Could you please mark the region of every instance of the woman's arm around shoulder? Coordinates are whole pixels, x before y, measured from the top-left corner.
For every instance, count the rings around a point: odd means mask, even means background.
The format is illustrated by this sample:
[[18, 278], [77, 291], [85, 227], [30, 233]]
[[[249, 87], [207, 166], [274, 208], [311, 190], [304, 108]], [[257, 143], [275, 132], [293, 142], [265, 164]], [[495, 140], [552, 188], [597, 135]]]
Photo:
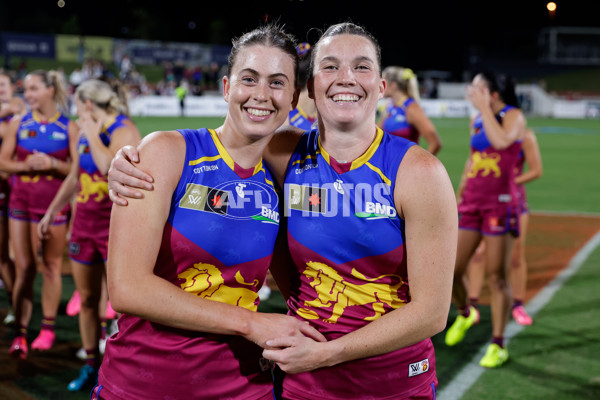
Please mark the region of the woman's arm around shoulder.
[[172, 195], [180, 180], [185, 158], [186, 147], [184, 137], [177, 131], [152, 133], [143, 139], [139, 147], [139, 167], [154, 177], [154, 190], [147, 192], [143, 199], [131, 199], [127, 207], [113, 206], [109, 233], [108, 286], [112, 305], [115, 310], [175, 328], [218, 334], [240, 335], [262, 346], [270, 338], [280, 334], [301, 335], [305, 334], [317, 340], [325, 340], [316, 330], [292, 317], [279, 314], [268, 314], [253, 312], [238, 306], [202, 298], [179, 288], [161, 277], [154, 274], [154, 268], [161, 245], [164, 227], [170, 211]]
[[292, 154], [294, 151], [304, 131], [300, 129], [287, 125], [285, 125], [278, 129], [266, 148], [263, 154], [263, 158], [270, 168], [271, 171], [281, 187], [283, 187], [284, 176]]

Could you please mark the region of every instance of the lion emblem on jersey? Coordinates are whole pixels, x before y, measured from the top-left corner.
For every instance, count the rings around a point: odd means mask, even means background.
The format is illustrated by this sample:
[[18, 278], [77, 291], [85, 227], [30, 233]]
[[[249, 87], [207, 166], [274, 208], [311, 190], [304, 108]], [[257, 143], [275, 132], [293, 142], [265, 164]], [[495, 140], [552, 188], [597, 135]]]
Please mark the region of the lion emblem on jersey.
[[259, 307], [256, 303], [258, 296], [257, 289], [260, 282], [257, 279], [249, 283], [245, 281], [239, 270], [235, 273], [235, 279], [238, 284], [250, 287], [252, 288], [227, 286], [221, 272], [216, 266], [205, 263], [198, 263], [177, 275], [185, 281], [179, 285], [184, 290], [201, 297], [224, 303], [236, 305], [254, 311]]
[[[406, 303], [398, 297], [398, 290], [405, 282], [397, 275], [382, 275], [371, 280], [353, 268], [350, 274], [365, 284], [357, 284], [347, 281], [333, 268], [323, 263], [317, 262], [308, 262], [307, 267], [303, 273], [308, 278], [312, 280], [310, 284], [316, 291], [318, 296], [313, 300], [304, 302], [305, 307], [316, 308], [332, 308], [331, 316], [323, 320], [328, 323], [336, 323], [348, 306], [371, 304], [373, 314], [365, 317], [364, 321], [372, 321], [380, 317], [385, 311], [384, 304], [394, 309], [401, 307]], [[307, 308], [299, 308], [297, 314], [306, 319], [319, 319], [317, 313]], [[398, 283], [391, 284], [379, 282], [384, 277], [391, 277]]]
[[88, 174], [84, 173], [80, 175], [79, 183], [80, 181], [80, 191], [77, 198], [77, 202], [82, 203], [87, 203], [91, 196], [95, 196], [94, 200], [98, 202], [102, 201], [108, 193], [108, 186], [106, 181], [93, 177]]
[[486, 176], [493, 172], [495, 178], [501, 177], [501, 171], [499, 165], [501, 158], [500, 154], [494, 153], [489, 155], [484, 152], [474, 152], [471, 158], [471, 166], [467, 176], [471, 178], [476, 177], [481, 171], [481, 176], [485, 177]]

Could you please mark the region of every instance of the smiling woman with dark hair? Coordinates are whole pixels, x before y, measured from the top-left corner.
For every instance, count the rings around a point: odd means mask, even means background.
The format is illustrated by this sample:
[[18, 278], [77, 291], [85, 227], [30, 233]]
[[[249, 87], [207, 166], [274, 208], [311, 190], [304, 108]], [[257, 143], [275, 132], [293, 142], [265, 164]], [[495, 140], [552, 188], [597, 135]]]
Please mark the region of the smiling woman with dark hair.
[[[312, 74], [307, 84], [309, 95], [314, 99], [318, 113], [318, 128], [303, 133], [286, 126], [271, 139], [264, 156], [284, 192], [284, 226], [281, 245], [271, 271], [289, 306], [289, 314], [319, 330], [329, 341], [321, 342], [302, 336], [277, 335], [267, 341], [263, 356], [277, 364], [277, 393], [286, 399], [349, 399], [359, 395], [370, 398], [434, 398], [437, 384], [434, 349], [430, 337], [445, 328], [450, 302], [453, 262], [456, 250], [457, 219], [455, 198], [450, 180], [440, 161], [424, 149], [405, 139], [387, 134], [375, 125], [375, 111], [386, 87], [382, 78], [379, 45], [371, 34], [356, 24], [343, 23], [329, 27], [312, 50]], [[141, 188], [151, 187], [135, 179], [126, 178], [123, 173], [148, 180], [149, 176], [129, 164], [121, 152], [112, 163], [124, 172], [113, 171], [114, 178]], [[114, 180], [113, 190], [126, 194], [143, 194], [133, 189], [124, 187]], [[122, 198], [112, 196], [120, 204], [126, 204]], [[126, 154], [137, 157], [130, 147]]]
[[140, 144], [140, 167], [156, 177], [155, 189], [142, 199], [131, 200], [129, 207], [114, 207], [111, 216], [108, 259], [108, 288], [113, 309], [124, 314], [118, 321], [119, 331], [109, 339], [93, 397], [104, 399], [193, 398], [216, 399], [272, 399], [273, 386], [268, 364], [260, 355], [269, 338], [307, 334], [317, 340], [325, 340], [314, 328], [290, 316], [256, 312], [259, 301], [258, 291], [265, 278], [271, 260], [279, 225], [279, 201], [272, 176], [263, 164], [262, 153], [277, 129], [284, 123], [295, 102], [295, 83], [297, 56], [293, 38], [276, 26], [268, 25], [247, 33], [234, 42], [223, 92], [229, 108], [223, 125], [215, 129], [188, 129], [150, 133]]

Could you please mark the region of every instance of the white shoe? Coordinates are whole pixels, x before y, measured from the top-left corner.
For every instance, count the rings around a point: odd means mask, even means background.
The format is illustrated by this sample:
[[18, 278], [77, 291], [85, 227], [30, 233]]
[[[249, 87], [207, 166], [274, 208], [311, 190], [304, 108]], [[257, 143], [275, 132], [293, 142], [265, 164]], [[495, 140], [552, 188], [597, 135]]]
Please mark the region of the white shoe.
[[106, 345], [107, 339], [108, 338], [104, 338], [99, 340], [99, 351], [102, 356], [105, 352]]
[[[84, 348], [82, 346], [76, 353], [76, 357], [84, 362], [87, 358], [87, 354]], [[99, 342], [99, 351], [101, 355], [103, 355], [105, 351], [106, 343], [107, 339], [100, 339]]]
[[82, 346], [76, 353], [76, 357], [81, 360], [84, 361], [87, 359], [87, 354], [84, 348]]
[[9, 309], [7, 314], [3, 321], [4, 325], [10, 325], [14, 323], [15, 321], [15, 317], [13, 312], [12, 309]]

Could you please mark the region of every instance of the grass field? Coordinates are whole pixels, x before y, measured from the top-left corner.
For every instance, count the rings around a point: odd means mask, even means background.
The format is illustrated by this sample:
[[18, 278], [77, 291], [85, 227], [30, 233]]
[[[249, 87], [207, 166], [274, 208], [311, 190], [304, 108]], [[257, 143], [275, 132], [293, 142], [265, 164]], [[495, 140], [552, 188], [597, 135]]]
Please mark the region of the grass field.
[[[470, 331], [463, 343], [450, 349], [443, 344], [444, 331], [433, 338], [436, 349], [440, 399], [578, 399], [591, 400], [600, 398], [600, 296], [597, 288], [600, 281], [600, 248], [596, 248], [589, 256], [583, 257], [581, 268], [561, 286], [561, 282], [544, 280], [545, 285], [558, 291], [541, 305], [534, 324], [519, 331], [510, 341], [511, 360], [500, 370], [482, 371], [469, 365], [479, 348], [489, 341], [490, 325], [489, 307], [482, 306], [482, 322]], [[529, 126], [537, 133], [544, 165], [544, 176], [528, 186], [529, 202], [534, 214], [528, 239], [527, 259], [533, 274], [552, 269], [559, 272], [594, 233], [600, 231], [600, 180], [597, 176], [600, 164], [600, 123], [596, 120], [529, 119]], [[73, 289], [73, 279], [65, 274], [63, 300], [57, 323], [58, 344], [49, 352], [32, 356], [25, 362], [16, 364], [5, 355], [11, 333], [5, 327], [0, 327], [0, 399], [88, 399], [87, 393], [69, 393], [65, 385], [73, 378], [81, 364], [74, 356], [80, 345], [76, 319], [65, 315], [64, 308]], [[468, 153], [468, 121], [464, 119], [434, 119], [435, 124], [445, 145], [439, 155], [456, 187]], [[217, 127], [222, 119], [144, 117], [134, 119], [143, 134], [158, 130], [182, 128]], [[475, 371], [477, 377], [461, 397], [443, 390], [453, 385], [461, 371]], [[280, 312], [286, 309], [279, 294], [275, 292], [271, 299], [260, 306], [261, 311]], [[40, 313], [38, 276], [35, 310], [31, 325], [31, 336], [39, 329]], [[0, 317], [4, 316], [7, 302], [4, 292], [0, 290]], [[448, 321], [455, 319], [456, 311], [452, 306]], [[561, 227], [550, 228], [549, 222], [562, 223]], [[531, 282], [538, 282], [538, 275], [532, 275]]]

